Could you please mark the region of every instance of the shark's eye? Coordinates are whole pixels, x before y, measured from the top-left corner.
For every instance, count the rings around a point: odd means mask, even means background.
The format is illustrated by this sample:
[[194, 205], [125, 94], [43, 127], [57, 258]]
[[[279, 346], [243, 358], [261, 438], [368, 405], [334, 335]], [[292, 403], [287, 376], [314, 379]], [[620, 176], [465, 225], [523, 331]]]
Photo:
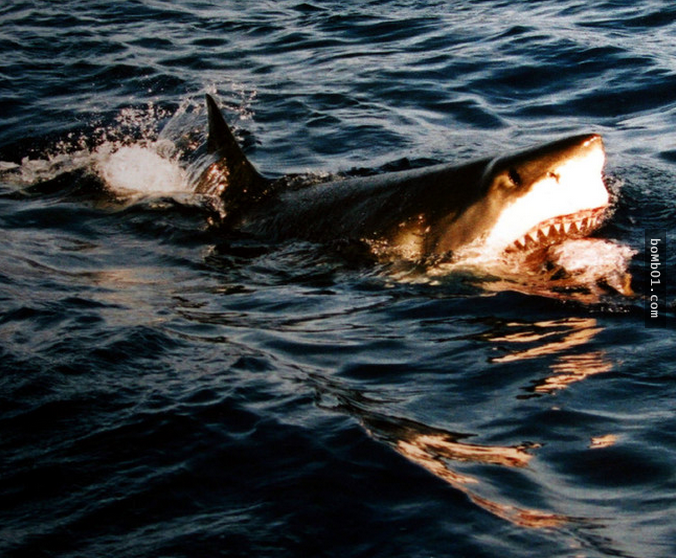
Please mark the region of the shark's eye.
[[508, 171], [508, 176], [513, 185], [517, 187], [521, 185], [522, 181], [521, 177], [517, 170], [514, 168], [510, 168]]

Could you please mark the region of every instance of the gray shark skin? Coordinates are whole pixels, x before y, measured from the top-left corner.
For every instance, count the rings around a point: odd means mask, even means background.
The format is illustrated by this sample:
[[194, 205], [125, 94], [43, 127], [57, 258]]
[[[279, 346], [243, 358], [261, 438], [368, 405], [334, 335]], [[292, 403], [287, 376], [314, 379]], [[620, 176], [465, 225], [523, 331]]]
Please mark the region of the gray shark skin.
[[365, 243], [376, 256], [403, 259], [450, 258], [470, 245], [498, 253], [547, 245], [572, 237], [586, 236], [598, 227], [609, 198], [601, 176], [605, 157], [601, 136], [594, 134], [576, 135], [506, 156], [476, 160], [463, 165], [438, 165], [417, 169], [321, 183], [298, 188], [287, 187], [284, 180], [268, 180], [260, 174], [244, 155], [213, 99], [207, 95], [209, 118], [208, 151], [215, 160], [200, 176], [196, 189], [198, 193], [216, 195], [222, 199], [227, 225], [242, 232], [275, 241], [294, 239], [319, 242], [350, 241]]

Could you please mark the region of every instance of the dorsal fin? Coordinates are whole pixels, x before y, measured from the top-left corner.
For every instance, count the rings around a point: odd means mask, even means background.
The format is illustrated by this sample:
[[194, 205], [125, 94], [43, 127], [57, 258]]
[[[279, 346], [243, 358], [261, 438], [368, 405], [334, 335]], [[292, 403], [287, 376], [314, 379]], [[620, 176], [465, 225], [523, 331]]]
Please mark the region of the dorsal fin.
[[233, 160], [246, 158], [242, 152], [233, 134], [223, 116], [215, 101], [211, 95], [206, 94], [206, 103], [208, 111], [208, 132], [207, 149], [209, 153], [223, 152], [223, 156], [227, 156]]
[[208, 129], [207, 152], [219, 158], [207, 168], [200, 177], [196, 190], [201, 193], [215, 194], [221, 197], [228, 212], [245, 207], [258, 201], [265, 195], [269, 181], [260, 175], [244, 154], [223, 116], [214, 99], [207, 93], [206, 100], [208, 112]]

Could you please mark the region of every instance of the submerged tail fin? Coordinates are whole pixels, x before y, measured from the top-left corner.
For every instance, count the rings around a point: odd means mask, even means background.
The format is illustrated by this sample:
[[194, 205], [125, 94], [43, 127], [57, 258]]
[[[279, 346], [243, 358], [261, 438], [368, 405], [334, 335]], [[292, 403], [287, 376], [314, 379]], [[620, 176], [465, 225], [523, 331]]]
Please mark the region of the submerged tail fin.
[[230, 213], [260, 200], [266, 193], [269, 181], [261, 176], [242, 151], [230, 128], [224, 118], [214, 99], [207, 93], [206, 100], [208, 111], [208, 130], [207, 151], [219, 158], [205, 170], [200, 177], [196, 189], [198, 193], [217, 195], [223, 200], [226, 212]]

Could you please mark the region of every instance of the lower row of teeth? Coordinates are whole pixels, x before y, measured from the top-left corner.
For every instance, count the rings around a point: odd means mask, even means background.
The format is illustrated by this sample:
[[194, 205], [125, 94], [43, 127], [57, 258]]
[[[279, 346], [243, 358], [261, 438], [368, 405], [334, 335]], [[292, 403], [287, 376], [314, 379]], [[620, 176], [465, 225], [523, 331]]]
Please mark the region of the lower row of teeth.
[[589, 217], [575, 221], [558, 222], [550, 225], [545, 225], [541, 228], [531, 231], [513, 243], [519, 248], [524, 248], [529, 241], [537, 243], [547, 239], [554, 232], [559, 236], [562, 232], [566, 235], [573, 233], [579, 233], [590, 228], [595, 227], [598, 223], [600, 217]]

